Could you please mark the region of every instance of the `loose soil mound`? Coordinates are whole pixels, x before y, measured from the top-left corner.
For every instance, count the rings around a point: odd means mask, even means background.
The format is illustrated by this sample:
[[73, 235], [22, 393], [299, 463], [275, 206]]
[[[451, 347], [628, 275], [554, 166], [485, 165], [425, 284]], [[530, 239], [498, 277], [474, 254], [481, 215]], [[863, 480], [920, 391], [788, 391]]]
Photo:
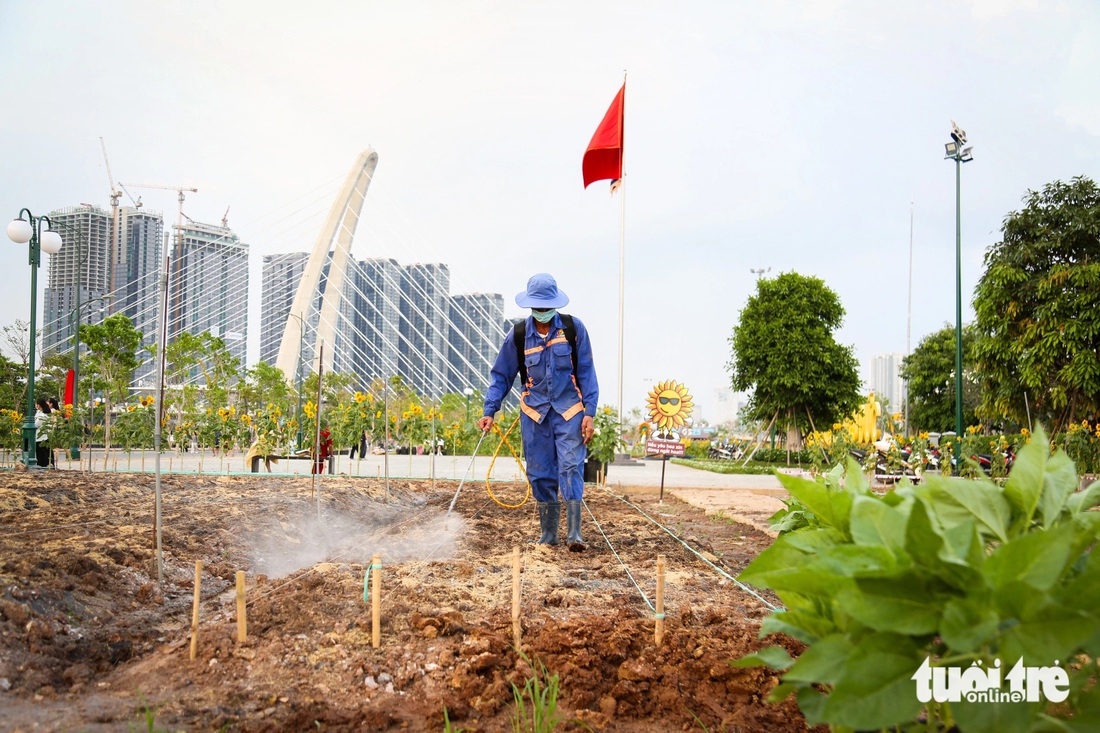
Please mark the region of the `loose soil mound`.
[[[114, 730], [146, 727], [146, 715], [155, 715], [157, 729], [256, 731], [315, 730], [442, 731], [444, 709], [457, 730], [510, 731], [514, 694], [542, 665], [560, 680], [563, 730], [632, 731], [805, 731], [805, 722], [791, 700], [777, 706], [762, 701], [777, 680], [766, 670], [732, 668], [728, 661], [767, 644], [755, 638], [768, 607], [687, 548], [735, 576], [771, 539], [747, 526], [717, 519], [674, 499], [645, 495], [621, 497], [589, 486], [583, 527], [591, 548], [583, 553], [530, 544], [538, 525], [533, 500], [514, 510], [491, 501], [483, 486], [467, 482], [451, 516], [445, 514], [457, 484], [324, 478], [316, 502], [309, 478], [168, 476], [163, 479], [164, 583], [157, 583], [153, 477], [52, 472], [5, 473], [0, 484], [0, 730]], [[372, 648], [371, 606], [364, 599], [364, 578], [373, 552], [382, 554], [381, 648]], [[522, 656], [512, 647], [512, 547], [522, 548]], [[667, 556], [666, 635], [661, 647], [653, 641], [657, 555]], [[195, 560], [203, 561], [201, 624], [195, 662], [188, 657]], [[236, 570], [247, 571], [248, 639], [238, 644], [233, 586]], [[506, 504], [522, 499], [521, 487], [494, 484], [494, 493]]]

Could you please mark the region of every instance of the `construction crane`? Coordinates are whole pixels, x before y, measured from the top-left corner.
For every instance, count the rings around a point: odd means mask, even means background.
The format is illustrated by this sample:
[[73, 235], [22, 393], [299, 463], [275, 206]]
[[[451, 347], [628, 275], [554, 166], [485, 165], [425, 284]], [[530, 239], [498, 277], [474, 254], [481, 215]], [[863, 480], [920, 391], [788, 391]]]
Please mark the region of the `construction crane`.
[[142, 204], [139, 197], [136, 201], [121, 183], [116, 184], [113, 177], [105, 145], [104, 137], [100, 136], [101, 148], [109, 181], [111, 206], [114, 208], [118, 206], [121, 195], [124, 191], [135, 207], [136, 208], [141, 208]]
[[[183, 296], [180, 284], [182, 243], [183, 220], [185, 216], [183, 212], [183, 206], [185, 199], [185, 192], [197, 193], [198, 189], [193, 187], [157, 184], [129, 184], [129, 188], [138, 189], [148, 189], [171, 190], [178, 192], [178, 217], [176, 229], [176, 240], [173, 254], [169, 257], [170, 265], [170, 272], [169, 277], [171, 284], [169, 288], [168, 322], [172, 324], [182, 324]], [[125, 189], [125, 185], [120, 183], [119, 186]]]
[[122, 184], [118, 184], [120, 188], [124, 191], [133, 204], [135, 208], [141, 208], [142, 206], [141, 196], [139, 195], [136, 200]]
[[112, 174], [105, 144], [104, 138], [100, 135], [101, 148], [106, 168], [106, 172], [108, 176], [110, 188], [110, 198], [112, 207], [117, 207], [121, 196], [121, 191], [117, 190]]
[[221, 220], [222, 226], [224, 228], [228, 228], [228, 223], [227, 219], [230, 208], [228, 205], [227, 208]]
[[126, 185], [134, 189], [157, 189], [178, 191], [180, 207], [185, 199], [184, 192], [197, 193], [197, 188], [182, 186], [154, 184], [120, 184], [118, 185], [125, 190]]

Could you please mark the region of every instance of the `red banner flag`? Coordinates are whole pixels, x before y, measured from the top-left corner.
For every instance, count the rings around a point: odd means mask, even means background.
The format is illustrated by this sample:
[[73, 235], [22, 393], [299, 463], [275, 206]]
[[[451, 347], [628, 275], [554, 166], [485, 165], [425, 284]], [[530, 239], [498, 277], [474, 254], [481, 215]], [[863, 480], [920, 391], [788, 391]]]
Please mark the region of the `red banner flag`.
[[64, 400], [61, 407], [65, 411], [66, 417], [72, 416], [68, 406], [73, 405], [74, 395], [74, 369], [69, 369], [66, 374], [66, 378], [64, 390]]
[[618, 179], [622, 177], [623, 157], [623, 137], [625, 82], [595, 132], [582, 160], [582, 171], [585, 189], [594, 181], [609, 179]]

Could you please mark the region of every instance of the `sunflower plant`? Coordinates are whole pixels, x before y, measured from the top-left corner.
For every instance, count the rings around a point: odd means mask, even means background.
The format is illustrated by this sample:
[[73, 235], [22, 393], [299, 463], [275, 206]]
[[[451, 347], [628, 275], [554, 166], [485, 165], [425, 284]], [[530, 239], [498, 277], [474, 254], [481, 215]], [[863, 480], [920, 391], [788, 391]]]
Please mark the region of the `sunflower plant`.
[[402, 411], [399, 426], [400, 441], [410, 446], [423, 443], [430, 433], [430, 413], [425, 412], [420, 405], [414, 403]]
[[358, 444], [364, 433], [374, 434], [377, 425], [381, 422], [383, 412], [375, 407], [375, 399], [372, 394], [356, 391], [350, 401], [337, 407], [332, 413], [331, 429], [334, 441], [338, 446], [352, 446]]
[[16, 410], [1, 409], [0, 412], [0, 448], [7, 450], [18, 450], [22, 444], [22, 435], [21, 428], [23, 420], [21, 413]]
[[1078, 423], [1069, 423], [1066, 432], [1062, 437], [1061, 445], [1082, 473], [1095, 474], [1100, 468], [1100, 421], [1094, 427], [1090, 425], [1089, 420], [1085, 419]]
[[269, 402], [266, 407], [256, 410], [254, 415], [249, 418], [251, 428], [254, 432], [258, 450], [267, 455], [280, 455], [284, 450], [291, 432], [288, 427], [289, 421], [282, 420], [282, 411], [279, 406]]
[[147, 402], [143, 396], [138, 402], [126, 405], [123, 412], [116, 418], [112, 430], [112, 443], [116, 442], [124, 450], [129, 451], [136, 448], [143, 449], [152, 447], [154, 430], [155, 412], [152, 408], [152, 398]]

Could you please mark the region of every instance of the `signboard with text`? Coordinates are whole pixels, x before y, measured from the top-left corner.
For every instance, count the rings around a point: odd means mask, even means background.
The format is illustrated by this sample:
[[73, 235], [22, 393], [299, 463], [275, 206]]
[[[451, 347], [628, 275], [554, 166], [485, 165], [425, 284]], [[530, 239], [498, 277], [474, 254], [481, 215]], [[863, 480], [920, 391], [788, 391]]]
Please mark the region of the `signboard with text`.
[[647, 455], [661, 455], [673, 457], [683, 457], [685, 454], [685, 448], [684, 444], [678, 441], [655, 439], [648, 439], [645, 444]]

